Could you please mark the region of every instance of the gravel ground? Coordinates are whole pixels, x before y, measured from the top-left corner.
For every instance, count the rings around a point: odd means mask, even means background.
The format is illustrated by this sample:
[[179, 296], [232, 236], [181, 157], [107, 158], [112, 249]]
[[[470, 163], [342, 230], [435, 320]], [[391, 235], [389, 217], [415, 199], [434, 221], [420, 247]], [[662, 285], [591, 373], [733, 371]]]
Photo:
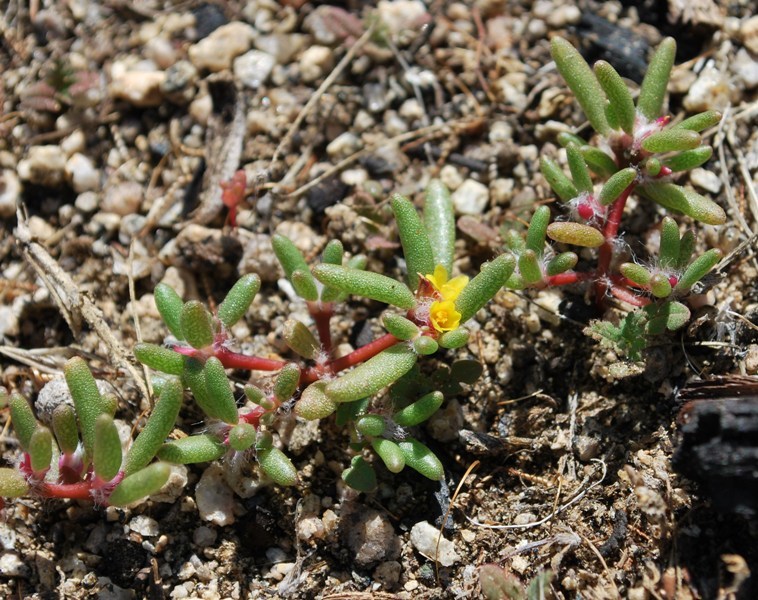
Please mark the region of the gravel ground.
[[[339, 237], [350, 254], [366, 253], [372, 270], [399, 275], [397, 242], [384, 199], [394, 190], [420, 200], [426, 181], [437, 176], [452, 188], [458, 220], [457, 270], [472, 274], [501, 248], [500, 231], [527, 219], [536, 204], [554, 200], [537, 165], [542, 154], [562, 161], [554, 136], [568, 129], [586, 133], [581, 114], [550, 59], [549, 37], [560, 34], [578, 45], [589, 60], [609, 59], [629, 81], [640, 81], [651, 49], [667, 34], [680, 41], [668, 109], [676, 117], [715, 107], [726, 113], [721, 126], [709, 134], [715, 157], [685, 181], [726, 208], [730, 221], [722, 228], [701, 228], [703, 244], [723, 249], [730, 257], [695, 304], [693, 325], [649, 349], [644, 366], [620, 373], [618, 357], [581, 333], [591, 315], [581, 288], [501, 294], [475, 321], [476, 335], [459, 356], [481, 360], [485, 376], [445, 406], [421, 434], [447, 468], [442, 486], [409, 473], [381, 474], [378, 492], [361, 496], [344, 487], [339, 476], [349, 461], [346, 436], [328, 419], [319, 426], [291, 421], [279, 431], [303, 478], [294, 489], [258, 486], [248, 464], [232, 469], [203, 465], [175, 471], [173, 489], [130, 510], [70, 502], [24, 499], [6, 503], [0, 527], [0, 596], [10, 598], [479, 598], [478, 566], [497, 562], [525, 584], [548, 569], [553, 573], [547, 598], [758, 598], [758, 524], [747, 515], [716, 509], [740, 494], [709, 479], [698, 486], [671, 468], [679, 437], [677, 389], [701, 375], [743, 376], [747, 387], [758, 370], [758, 274], [754, 246], [758, 215], [758, 22], [753, 1], [563, 2], [559, 0], [451, 2], [308, 3], [301, 0], [218, 1], [8, 0], [0, 9], [0, 295], [0, 382], [33, 398], [72, 355], [86, 356], [98, 377], [113, 384], [120, 398], [118, 417], [130, 425], [142, 409], [136, 379], [87, 318], [87, 306], [98, 308], [114, 341], [128, 351], [138, 338], [161, 344], [165, 335], [151, 292], [163, 280], [184, 296], [217, 303], [240, 274], [256, 271], [264, 283], [251, 311], [234, 332], [246, 351], [286, 357], [280, 333], [285, 319], [306, 309], [287, 295], [268, 239], [275, 231], [290, 236], [307, 256], [316, 256], [330, 238]], [[22, 255], [18, 225], [41, 242], [78, 291], [60, 311], [51, 287]], [[340, 340], [354, 345], [376, 334], [381, 305], [351, 301], [339, 309], [333, 327]], [[640, 253], [655, 245], [654, 210], [642, 202], [624, 221], [626, 240]], [[231, 229], [218, 184], [243, 167], [250, 191]], [[0, 442], [5, 465], [18, 461], [18, 445], [6, 431]], [[185, 434], [197, 429], [199, 415], [187, 407], [176, 427]], [[380, 15], [382, 40], [364, 34]], [[678, 459], [685, 469], [696, 459], [687, 452]]]

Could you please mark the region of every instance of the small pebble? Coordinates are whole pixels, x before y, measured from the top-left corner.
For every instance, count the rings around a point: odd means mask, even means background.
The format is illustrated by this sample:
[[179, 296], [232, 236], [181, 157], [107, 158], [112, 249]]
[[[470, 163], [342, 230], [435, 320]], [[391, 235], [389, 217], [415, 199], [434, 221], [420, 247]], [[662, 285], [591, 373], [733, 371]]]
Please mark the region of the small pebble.
[[81, 129], [77, 129], [61, 141], [60, 146], [66, 155], [70, 157], [75, 153], [84, 151], [86, 144], [86, 140], [84, 134]]
[[122, 216], [139, 212], [139, 210], [143, 197], [143, 188], [141, 184], [133, 181], [127, 181], [112, 185], [107, 187], [101, 206], [102, 211], [115, 214]]
[[402, 570], [402, 565], [397, 561], [388, 561], [380, 564], [374, 571], [373, 575], [374, 579], [382, 583], [385, 587], [390, 588], [394, 586], [399, 582]]
[[400, 552], [400, 541], [394, 531], [393, 525], [385, 515], [374, 509], [362, 508], [355, 512], [342, 517], [346, 528], [346, 543], [353, 554], [355, 563], [361, 566], [367, 566], [383, 560], [394, 559], [398, 557]]
[[14, 552], [7, 552], [0, 555], [0, 575], [11, 578], [20, 577], [25, 578], [29, 576], [30, 570], [23, 560]]
[[265, 83], [271, 73], [276, 61], [272, 55], [256, 50], [252, 50], [234, 59], [234, 76], [245, 86], [252, 89], [257, 89]]
[[447, 186], [450, 191], [455, 191], [460, 187], [464, 180], [458, 168], [453, 165], [447, 164], [440, 171], [440, 180]]
[[159, 106], [163, 101], [162, 87], [166, 78], [166, 73], [162, 71], [131, 70], [115, 76], [109, 88], [111, 94], [114, 98], [123, 100], [137, 107], [143, 108]]
[[191, 62], [199, 69], [206, 69], [212, 72], [217, 72], [231, 68], [234, 58], [246, 52], [250, 49], [256, 34], [255, 30], [249, 25], [242, 22], [236, 21], [221, 26], [216, 29], [205, 38], [190, 47], [188, 53]]
[[731, 64], [731, 69], [746, 90], [751, 90], [758, 87], [758, 58], [754, 58], [744, 49], [740, 49]]
[[217, 533], [215, 529], [205, 526], [200, 526], [195, 529], [193, 533], [193, 543], [201, 547], [208, 547], [213, 545], [217, 538]]
[[145, 515], [138, 515], [133, 517], [129, 523], [129, 529], [144, 536], [157, 536], [160, 532], [158, 522], [154, 519]]
[[452, 195], [452, 199], [456, 213], [467, 215], [477, 215], [483, 213], [487, 205], [489, 197], [489, 192], [486, 186], [479, 182], [472, 179], [466, 179]]
[[742, 22], [740, 28], [740, 36], [744, 44], [753, 54], [758, 55], [758, 15], [754, 15]]
[[349, 156], [361, 148], [361, 140], [354, 134], [350, 132], [344, 132], [331, 141], [326, 148], [327, 154], [332, 158], [340, 159]]
[[547, 15], [547, 24], [554, 29], [559, 29], [571, 24], [577, 24], [581, 18], [581, 11], [579, 7], [573, 4], [561, 4]]
[[276, 62], [281, 65], [288, 65], [296, 54], [305, 46], [308, 41], [308, 37], [301, 34], [291, 34], [273, 33], [275, 34], [260, 36], [254, 42], [254, 46], [259, 50], [273, 56]]
[[714, 66], [707, 66], [701, 73], [683, 100], [683, 104], [688, 111], [696, 113], [711, 109], [722, 110], [731, 103], [733, 89], [728, 77]]
[[329, 48], [325, 46], [314, 45], [307, 48], [302, 54], [299, 61], [301, 77], [304, 82], [309, 83], [313, 82], [323, 77], [327, 72], [331, 70], [334, 64], [334, 58], [333, 51]]
[[21, 184], [19, 178], [13, 170], [5, 169], [0, 172], [0, 218], [9, 218], [16, 214], [16, 205], [21, 193]]
[[460, 560], [453, 543], [441, 536], [438, 529], [426, 521], [422, 521], [415, 524], [411, 530], [410, 537], [410, 541], [419, 553], [431, 560], [436, 560], [443, 566], [447, 567], [451, 566]]
[[29, 181], [32, 183], [49, 187], [56, 187], [63, 183], [65, 177], [66, 155], [59, 145], [42, 145], [40, 146], [33, 146], [29, 148], [26, 158], [19, 161], [17, 171], [21, 180]]
[[74, 153], [68, 160], [65, 168], [75, 192], [80, 193], [97, 189], [100, 187], [100, 172], [94, 165], [90, 158], [80, 153]]
[[419, 0], [380, 0], [377, 6], [378, 18], [391, 34], [396, 34], [404, 29], [413, 28], [425, 18], [426, 12], [426, 6]]
[[716, 194], [721, 190], [721, 179], [717, 174], [709, 170], [701, 168], [695, 168], [690, 173], [690, 180], [693, 185], [711, 193]]
[[215, 463], [206, 468], [196, 486], [195, 498], [201, 518], [220, 526], [230, 525], [235, 522], [234, 507], [234, 499], [232, 491], [226, 484], [222, 467]]

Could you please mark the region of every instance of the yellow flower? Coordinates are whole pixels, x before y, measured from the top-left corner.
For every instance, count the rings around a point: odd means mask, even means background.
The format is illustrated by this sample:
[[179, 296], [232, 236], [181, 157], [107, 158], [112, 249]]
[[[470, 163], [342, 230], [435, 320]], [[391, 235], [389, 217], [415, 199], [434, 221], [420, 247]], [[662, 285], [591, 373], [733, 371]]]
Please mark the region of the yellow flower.
[[458, 276], [448, 280], [448, 274], [444, 266], [440, 265], [436, 265], [434, 273], [426, 275], [425, 278], [431, 283], [434, 288], [441, 296], [444, 301], [452, 301], [456, 300], [462, 290], [468, 284], [469, 278], [466, 276]]
[[444, 332], [453, 330], [459, 327], [461, 318], [461, 313], [456, 310], [453, 302], [448, 299], [443, 301], [436, 301], [431, 304], [429, 311], [431, 323], [438, 332]]

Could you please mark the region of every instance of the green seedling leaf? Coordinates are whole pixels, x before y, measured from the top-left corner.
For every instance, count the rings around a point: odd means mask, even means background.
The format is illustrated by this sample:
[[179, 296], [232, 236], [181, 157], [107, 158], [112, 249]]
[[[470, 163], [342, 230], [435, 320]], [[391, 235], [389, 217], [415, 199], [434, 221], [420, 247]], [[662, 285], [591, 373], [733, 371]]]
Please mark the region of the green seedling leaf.
[[689, 320], [691, 315], [689, 309], [682, 303], [675, 301], [670, 303], [670, 307], [666, 321], [666, 327], [671, 331], [676, 331], [685, 325]]
[[417, 360], [417, 354], [405, 345], [395, 345], [383, 351], [347, 373], [329, 382], [324, 390], [329, 399], [336, 403], [351, 402], [367, 396], [373, 395], [405, 374], [414, 366]]
[[298, 387], [300, 376], [300, 369], [298, 365], [294, 363], [287, 363], [280, 371], [275, 380], [273, 392], [276, 399], [281, 403], [287, 402], [295, 393]]
[[608, 63], [604, 61], [597, 61], [594, 66], [594, 72], [600, 85], [608, 98], [610, 107], [611, 105], [618, 121], [619, 126], [629, 135], [633, 135], [636, 114], [633, 100], [628, 88], [614, 68]]
[[617, 113], [613, 104], [609, 103], [605, 105], [605, 113], [606, 119], [610, 129], [617, 130], [621, 129], [620, 118]]
[[515, 254], [517, 255], [524, 251], [527, 247], [525, 238], [520, 235], [515, 229], [507, 229], [503, 234], [504, 242], [504, 246]]
[[641, 309], [627, 314], [617, 326], [609, 322], [596, 320], [592, 321], [589, 327], [585, 328], [584, 333], [599, 342], [604, 346], [613, 348], [620, 356], [624, 356], [633, 361], [641, 360], [641, 354], [647, 343], [645, 336], [646, 313]]
[[641, 142], [641, 146], [645, 151], [653, 153], [660, 153], [690, 150], [698, 147], [701, 142], [701, 138], [698, 133], [690, 130], [673, 128], [651, 134]]
[[464, 323], [474, 316], [478, 310], [493, 298], [499, 289], [503, 287], [515, 268], [516, 260], [513, 256], [504, 253], [482, 267], [480, 273], [475, 276], [461, 292], [455, 302], [455, 308], [461, 315], [460, 323]]
[[512, 290], [521, 290], [526, 289], [527, 285], [522, 276], [518, 273], [513, 273], [506, 282], [505, 287]]
[[612, 175], [603, 186], [598, 196], [598, 202], [602, 205], [609, 205], [618, 199], [622, 194], [635, 180], [637, 176], [637, 170], [630, 167], [619, 171]]
[[[424, 212], [424, 223], [433, 254], [433, 261], [435, 265], [439, 264], [446, 268], [447, 273], [451, 273], [454, 254], [455, 234], [455, 222], [453, 205], [448, 188], [439, 179], [432, 179], [427, 186], [425, 195]], [[433, 271], [424, 274], [432, 273]]]
[[436, 340], [429, 336], [420, 336], [413, 341], [413, 348], [416, 353], [423, 356], [431, 355], [437, 352], [439, 345]]
[[426, 446], [413, 438], [409, 437], [397, 443], [402, 452], [406, 465], [412, 468], [424, 476], [432, 480], [441, 480], [444, 476], [444, 469], [441, 463], [434, 453]]
[[47, 427], [38, 424], [33, 433], [29, 441], [28, 453], [30, 458], [31, 468], [33, 472], [37, 473], [45, 471], [50, 468], [53, 450], [53, 439], [52, 434]]
[[397, 444], [391, 440], [380, 438], [372, 440], [371, 444], [373, 449], [383, 462], [389, 471], [393, 473], [399, 473], [405, 466], [405, 459], [403, 453]]
[[337, 408], [338, 404], [328, 396], [325, 391], [327, 382], [323, 381], [317, 381], [306, 388], [295, 405], [294, 410], [297, 415], [307, 420], [316, 420], [324, 418], [333, 413]]
[[76, 417], [73, 407], [67, 404], [59, 404], [53, 412], [52, 421], [53, 431], [59, 447], [64, 454], [72, 454], [76, 451], [79, 441]]
[[124, 463], [124, 471], [127, 476], [134, 474], [147, 465], [154, 457], [162, 446], [174, 427], [183, 399], [183, 392], [181, 384], [178, 379], [173, 378], [164, 385], [160, 395], [144, 427], [132, 444], [127, 453]]
[[287, 279], [291, 279], [292, 273], [298, 270], [304, 272], [309, 272], [308, 266], [303, 255], [291, 240], [280, 234], [274, 234], [271, 239], [273, 250], [283, 269]]
[[658, 298], [666, 298], [672, 293], [672, 286], [667, 276], [662, 273], [656, 273], [651, 277], [649, 285], [650, 285], [650, 289], [653, 295]]
[[606, 97], [595, 75], [579, 52], [567, 41], [556, 35], [551, 41], [551, 53], [559, 71], [574, 94], [593, 128], [600, 134], [606, 134], [609, 128], [605, 115], [605, 109]]
[[183, 381], [190, 389], [195, 401], [202, 411], [208, 416], [214, 418], [215, 412], [215, 407], [207, 388], [204, 371], [204, 365], [198, 360], [194, 358], [187, 358], [185, 364], [185, 369], [183, 375]]
[[661, 168], [661, 161], [654, 157], [649, 157], [642, 163], [642, 170], [645, 175], [649, 177], [656, 177], [660, 174]]
[[111, 416], [106, 414], [101, 414], [96, 421], [94, 446], [93, 455], [93, 464], [95, 473], [102, 481], [111, 481], [118, 473], [121, 467], [122, 459], [122, 454], [121, 441], [119, 437], [118, 431]]
[[590, 173], [586, 162], [577, 145], [571, 144], [566, 148], [567, 154], [567, 158], [569, 167], [575, 186], [579, 192], [592, 193], [593, 187]]
[[374, 469], [360, 456], [354, 456], [351, 462], [351, 466], [344, 470], [342, 474], [342, 478], [349, 487], [361, 492], [371, 492], [376, 488], [377, 484], [376, 475]]
[[415, 402], [393, 414], [392, 418], [395, 423], [401, 426], [406, 427], [416, 426], [430, 418], [440, 407], [443, 403], [444, 397], [440, 391], [435, 391], [425, 395]]
[[678, 258], [676, 264], [675, 263], [676, 268], [680, 270], [685, 268], [691, 260], [695, 246], [695, 235], [691, 230], [687, 230], [682, 236], [680, 243], [680, 248]]
[[702, 146], [697, 148], [676, 154], [663, 160], [663, 164], [669, 168], [674, 172], [679, 172], [693, 169], [707, 162], [711, 157], [713, 153], [712, 147], [708, 146]]
[[652, 182], [639, 187], [642, 194], [667, 209], [678, 211], [708, 225], [720, 225], [726, 222], [726, 216], [722, 208], [714, 202], [689, 189], [670, 183]]
[[266, 397], [264, 392], [259, 388], [251, 384], [247, 384], [244, 388], [244, 393], [246, 398], [250, 401], [256, 404], [260, 404]]
[[557, 255], [549, 261], [546, 267], [546, 272], [548, 276], [552, 276], [560, 274], [570, 270], [574, 268], [578, 261], [578, 255], [572, 252], [565, 252]]
[[526, 591], [526, 596], [527, 600], [543, 600], [549, 596], [550, 592], [550, 585], [553, 578], [553, 573], [549, 570], [545, 570], [540, 572], [539, 572], [529, 584]]
[[295, 319], [290, 319], [285, 322], [283, 332], [283, 337], [288, 347], [301, 356], [308, 359], [313, 359], [317, 356], [321, 349], [320, 345], [313, 334], [308, 327], [301, 322]]
[[419, 335], [420, 330], [413, 322], [403, 316], [392, 313], [385, 313], [382, 318], [383, 324], [387, 331], [395, 337], [401, 340], [409, 340], [414, 338]]
[[415, 304], [415, 297], [409, 288], [400, 282], [380, 274], [334, 265], [323, 264], [315, 267], [314, 272], [315, 277], [324, 284], [350, 294], [361, 296], [396, 306], [403, 309], [411, 309]]
[[540, 170], [553, 191], [564, 201], [568, 201], [578, 196], [579, 192], [573, 182], [565, 175], [560, 167], [552, 160], [546, 157], [541, 157], [540, 162]]
[[213, 413], [208, 413], [211, 417], [220, 419], [226, 423], [232, 425], [236, 424], [239, 420], [239, 416], [235, 399], [230, 387], [230, 383], [223, 365], [219, 359], [215, 357], [211, 357], [207, 359], [203, 370], [206, 383], [206, 387], [208, 395], [213, 407]]
[[252, 274], [247, 274], [240, 278], [228, 293], [218, 308], [217, 315], [218, 318], [226, 328], [230, 328], [242, 318], [248, 310], [255, 296], [260, 288], [261, 282], [259, 276]]
[[95, 422], [100, 414], [109, 412], [108, 408], [98, 389], [96, 382], [84, 360], [78, 357], [74, 357], [68, 361], [64, 367], [65, 378], [73, 399], [76, 413], [78, 418], [84, 446], [87, 457], [92, 457], [92, 451], [94, 443], [95, 429]]
[[0, 497], [5, 498], [15, 498], [25, 496], [29, 490], [29, 485], [23, 475], [13, 468], [0, 468]]
[[543, 277], [539, 260], [537, 254], [532, 250], [526, 250], [518, 257], [518, 264], [521, 277], [526, 285], [530, 285], [542, 281]]
[[303, 271], [297, 270], [292, 273], [291, 282], [297, 295], [309, 302], [315, 302], [319, 297], [316, 283], [310, 271]]
[[8, 402], [9, 402], [11, 418], [17, 438], [23, 450], [28, 451], [30, 440], [38, 424], [31, 407], [27, 400], [17, 392], [13, 392], [10, 396]]
[[184, 340], [184, 337], [181, 325], [181, 314], [183, 306], [183, 302], [181, 298], [174, 289], [166, 284], [160, 283], [155, 287], [154, 296], [157, 308], [164, 322], [173, 336], [179, 340]]
[[603, 244], [604, 240], [603, 234], [598, 230], [588, 225], [571, 222], [555, 222], [548, 227], [547, 234], [553, 241], [584, 247], [596, 248]]
[[523, 587], [518, 579], [497, 565], [493, 564], [487, 564], [479, 567], [479, 583], [485, 600], [524, 600], [525, 594]]
[[376, 414], [368, 414], [358, 418], [356, 422], [356, 428], [363, 436], [370, 437], [378, 437], [384, 434], [386, 427], [386, 422], [383, 416]]
[[424, 275], [433, 273], [435, 267], [434, 255], [427, 231], [424, 226], [418, 213], [412, 203], [406, 198], [396, 193], [391, 199], [391, 206], [397, 222], [399, 234], [407, 266], [407, 279], [409, 287], [413, 290], [417, 289], [419, 284], [419, 273]]
[[722, 259], [723, 253], [718, 249], [711, 249], [693, 261], [686, 269], [677, 283], [674, 289], [676, 293], [681, 294], [689, 292], [692, 287], [696, 283], [711, 271], [716, 264]]
[[646, 118], [651, 121], [657, 118], [661, 115], [663, 103], [672, 67], [674, 63], [676, 51], [676, 41], [669, 36], [661, 42], [652, 58], [640, 89], [637, 104], [638, 111]]
[[455, 349], [460, 348], [467, 344], [470, 334], [469, 330], [463, 327], [460, 327], [452, 331], [446, 332], [439, 336], [438, 342], [441, 347], [449, 349]]
[[619, 168], [612, 157], [598, 148], [585, 144], [579, 148], [589, 168], [598, 175], [607, 178], [617, 172]]
[[276, 483], [283, 486], [290, 486], [295, 484], [298, 478], [297, 471], [291, 461], [282, 451], [275, 447], [271, 447], [257, 452], [257, 460], [263, 472]]
[[168, 480], [171, 470], [168, 464], [158, 462], [151, 465], [131, 475], [124, 478], [116, 487], [107, 502], [113, 506], [125, 506], [159, 491], [165, 484]]
[[662, 268], [674, 268], [678, 261], [680, 250], [680, 242], [679, 229], [677, 223], [669, 217], [664, 217], [661, 227], [661, 236], [659, 256], [659, 263]]
[[331, 240], [324, 249], [322, 256], [322, 262], [329, 264], [342, 265], [344, 252], [343, 245], [340, 240]]
[[176, 440], [171, 441], [162, 445], [158, 451], [157, 455], [160, 460], [176, 464], [191, 464], [209, 462], [219, 459], [226, 453], [226, 447], [220, 442], [216, 436], [209, 434], [199, 434]]
[[714, 110], [710, 110], [698, 114], [688, 118], [675, 125], [673, 128], [680, 129], [684, 129], [699, 132], [719, 124], [722, 116], [720, 112]]
[[567, 132], [560, 132], [557, 136], [557, 140], [560, 145], [565, 148], [570, 144], [574, 144], [580, 147], [586, 145], [586, 141], [577, 135]]
[[678, 302], [668, 301], [660, 305], [654, 304], [646, 306], [643, 310], [647, 314], [648, 320], [646, 326], [646, 331], [648, 335], [659, 335], [665, 332], [666, 329], [673, 330], [679, 329], [687, 323], [690, 317], [690, 311], [686, 306]]
[[232, 449], [239, 452], [245, 451], [252, 447], [256, 442], [257, 434], [256, 428], [250, 424], [245, 422], [241, 422], [230, 429], [228, 436], [229, 444]]
[[450, 376], [452, 380], [468, 384], [473, 384], [480, 378], [483, 372], [483, 365], [477, 360], [463, 359], [452, 362]]
[[365, 414], [370, 404], [370, 398], [364, 398], [357, 401], [353, 402], [339, 404], [336, 411], [335, 422], [337, 426], [344, 427], [348, 423], [355, 420], [361, 415]]
[[268, 431], [257, 431], [255, 439], [255, 451], [263, 451], [268, 449], [273, 446], [273, 435]]
[[173, 350], [159, 346], [155, 344], [141, 342], [136, 344], [134, 348], [134, 353], [137, 359], [143, 364], [155, 370], [174, 375], [181, 375], [184, 370], [184, 356]]
[[184, 337], [193, 348], [200, 349], [206, 348], [213, 343], [214, 337], [212, 323], [212, 317], [206, 308], [198, 301], [190, 301], [184, 304], [181, 313], [181, 326]]
[[546, 206], [540, 206], [535, 212], [531, 220], [526, 234], [525, 243], [525, 248], [534, 252], [537, 257], [542, 257], [544, 250], [546, 238], [546, 233], [550, 220], [550, 209]]
[[623, 263], [619, 268], [619, 269], [623, 276], [636, 284], [645, 288], [649, 286], [652, 275], [650, 271], [644, 267], [635, 263]]

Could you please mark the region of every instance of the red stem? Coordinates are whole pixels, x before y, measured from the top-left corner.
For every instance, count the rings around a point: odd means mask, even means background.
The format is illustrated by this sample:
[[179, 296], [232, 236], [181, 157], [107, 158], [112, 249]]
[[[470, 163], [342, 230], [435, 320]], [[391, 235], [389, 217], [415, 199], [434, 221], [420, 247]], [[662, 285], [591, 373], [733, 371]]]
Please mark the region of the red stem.
[[239, 353], [231, 351], [221, 346], [214, 346], [214, 354], [221, 362], [225, 368], [266, 371], [273, 371], [278, 370], [284, 367], [286, 363], [283, 361], [272, 359], [267, 359], [255, 356], [249, 356]]
[[608, 290], [613, 296], [636, 307], [642, 307], [650, 304], [650, 299], [646, 297], [637, 295], [632, 291], [630, 289], [611, 284]]
[[393, 346], [401, 340], [388, 333], [375, 340], [359, 348], [348, 354], [329, 363], [322, 369], [312, 367], [303, 372], [300, 379], [300, 384], [304, 384], [311, 383], [320, 379], [324, 372], [337, 373], [343, 370], [361, 363], [375, 356], [384, 350]]
[[632, 182], [612, 204], [603, 228], [604, 241], [599, 250], [598, 267], [596, 274], [595, 293], [595, 301], [599, 308], [603, 309], [605, 300], [605, 293], [607, 289], [607, 278], [613, 256], [614, 244], [617, 237], [621, 220], [626, 203], [631, 193], [636, 186], [636, 182]]
[[43, 483], [39, 484], [39, 487], [34, 487], [42, 497], [52, 498], [86, 500], [92, 500], [91, 494], [92, 486], [90, 481], [84, 481], [82, 482], [67, 484]]
[[589, 279], [594, 275], [593, 273], [573, 272], [566, 272], [551, 276], [546, 277], [545, 282], [550, 286], [568, 285]]
[[323, 350], [331, 357], [332, 345], [330, 329], [330, 321], [333, 314], [333, 308], [332, 303], [328, 303], [308, 302], [309, 311], [314, 320], [318, 334]]

